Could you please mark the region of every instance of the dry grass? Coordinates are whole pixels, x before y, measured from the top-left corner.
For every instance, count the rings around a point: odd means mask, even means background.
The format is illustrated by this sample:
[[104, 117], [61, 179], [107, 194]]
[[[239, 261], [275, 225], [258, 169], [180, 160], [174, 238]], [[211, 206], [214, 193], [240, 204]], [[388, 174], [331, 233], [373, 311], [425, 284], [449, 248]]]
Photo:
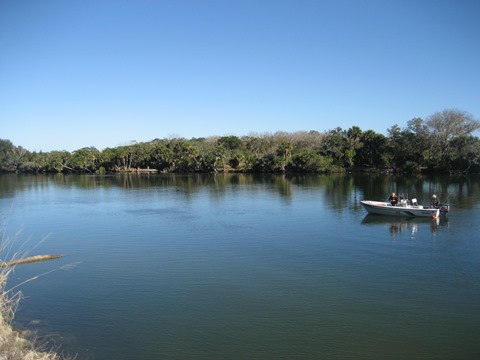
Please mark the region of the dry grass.
[[21, 336], [19, 332], [13, 330], [12, 323], [16, 309], [21, 298], [21, 292], [12, 293], [6, 289], [6, 285], [8, 277], [12, 270], [11, 268], [0, 271], [0, 309], [1, 313], [0, 322], [0, 360], [55, 360], [64, 358], [52, 351], [40, 351], [40, 345], [32, 341], [27, 340]]
[[60, 254], [56, 254], [54, 255], [37, 255], [20, 259], [18, 259], [6, 262], [0, 261], [0, 266], [1, 268], [6, 267], [10, 267], [16, 265], [32, 263], [37, 262], [41, 262], [49, 260], [57, 259], [65, 256]]
[[[24, 283], [35, 279], [40, 276], [37, 276], [9, 289], [7, 287], [7, 281], [15, 266], [5, 266], [0, 269], [0, 360], [58, 360], [69, 359], [63, 355], [53, 350], [45, 349], [45, 346], [35, 340], [28, 340], [19, 332], [13, 329], [12, 324], [15, 314], [17, 308], [22, 296], [21, 292], [15, 289]], [[8, 256], [11, 248], [11, 241], [5, 237], [5, 224], [0, 225], [0, 258], [5, 259], [9, 257], [11, 261], [18, 261], [17, 253], [12, 256]], [[2, 262], [4, 266], [8, 264]]]

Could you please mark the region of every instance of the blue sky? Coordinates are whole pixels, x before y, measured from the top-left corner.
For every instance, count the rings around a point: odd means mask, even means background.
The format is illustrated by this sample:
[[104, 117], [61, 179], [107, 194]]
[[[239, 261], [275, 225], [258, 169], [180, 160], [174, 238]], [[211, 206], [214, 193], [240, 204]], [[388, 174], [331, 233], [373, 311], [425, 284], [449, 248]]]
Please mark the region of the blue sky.
[[312, 130], [325, 131], [338, 127], [345, 129], [354, 126], [384, 134], [394, 123], [404, 128], [408, 120], [417, 117], [425, 118], [447, 108], [457, 108], [480, 118], [480, 2], [475, 0], [405, 0], [401, 1], [343, 0], [336, 1], [280, 0], [170, 0], [166, 1], [126, 0], [1, 0], [0, 5], [0, 137], [32, 151], [73, 150], [92, 145], [100, 149], [158, 138], [261, 134], [266, 132]]

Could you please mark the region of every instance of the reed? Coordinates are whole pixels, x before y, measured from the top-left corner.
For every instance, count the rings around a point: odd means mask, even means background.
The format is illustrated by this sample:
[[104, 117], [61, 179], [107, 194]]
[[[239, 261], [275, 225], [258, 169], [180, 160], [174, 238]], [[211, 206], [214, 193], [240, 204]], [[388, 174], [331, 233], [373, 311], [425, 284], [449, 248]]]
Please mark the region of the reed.
[[66, 255], [56, 254], [54, 255], [37, 255], [29, 257], [18, 259], [13, 260], [5, 262], [4, 261], [0, 261], [0, 268], [7, 267], [9, 267], [17, 265], [30, 263], [39, 262], [56, 259], [64, 257]]
[[[64, 355], [54, 349], [46, 349], [46, 345], [34, 340], [28, 340], [22, 336], [21, 332], [15, 330], [12, 325], [19, 302], [21, 301], [22, 295], [17, 289], [20, 284], [12, 288], [7, 288], [7, 281], [15, 266], [19, 264], [41, 261], [62, 257], [62, 255], [42, 255], [16, 259], [14, 255], [10, 261], [0, 261], [0, 359], [17, 360], [65, 360], [71, 358]], [[5, 235], [5, 225], [1, 224], [0, 247], [0, 255], [5, 259], [4, 255], [8, 255], [11, 246]], [[40, 277], [36, 276], [23, 282], [22, 284]]]

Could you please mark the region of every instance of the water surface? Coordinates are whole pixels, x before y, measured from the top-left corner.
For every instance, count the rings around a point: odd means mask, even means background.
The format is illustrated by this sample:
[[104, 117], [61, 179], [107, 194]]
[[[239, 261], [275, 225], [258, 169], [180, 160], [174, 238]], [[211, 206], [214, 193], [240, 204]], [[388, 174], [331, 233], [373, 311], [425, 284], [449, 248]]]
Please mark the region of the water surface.
[[[475, 359], [480, 355], [480, 248], [478, 239], [480, 214], [480, 180], [475, 177], [410, 178], [378, 176], [319, 176], [303, 177], [232, 175], [187, 176], [170, 175], [100, 176], [9, 176], [0, 176], [0, 202], [2, 214], [7, 221], [5, 236], [15, 240], [11, 251], [21, 248], [31, 254], [65, 253], [65, 258], [49, 262], [18, 266], [10, 282], [12, 286], [33, 276], [57, 270], [20, 286], [25, 296], [17, 313], [16, 326], [37, 331], [80, 359], [403, 359]], [[368, 217], [359, 202], [364, 199], [382, 200], [393, 190], [426, 202], [434, 192], [452, 205], [452, 210], [446, 220]]]

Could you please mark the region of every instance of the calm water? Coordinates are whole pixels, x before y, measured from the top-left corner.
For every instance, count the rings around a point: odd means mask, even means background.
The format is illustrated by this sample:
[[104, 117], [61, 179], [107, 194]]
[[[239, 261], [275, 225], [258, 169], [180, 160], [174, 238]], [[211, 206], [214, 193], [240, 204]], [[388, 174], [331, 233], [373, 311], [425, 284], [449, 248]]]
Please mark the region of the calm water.
[[[58, 253], [67, 254], [65, 258], [48, 262], [18, 266], [10, 281], [10, 286], [37, 275], [56, 270], [20, 287], [25, 297], [17, 313], [16, 326], [35, 330], [80, 359], [442, 359], [478, 359], [480, 353], [480, 177], [410, 178], [382, 176], [257, 177], [241, 175], [193, 176], [4, 176], [0, 177], [0, 210], [6, 224], [3, 237], [13, 240], [12, 250], [29, 251], [29, 255]], [[359, 202], [364, 199], [383, 200], [393, 189], [425, 202], [434, 192], [453, 207], [447, 221], [368, 217]]]

